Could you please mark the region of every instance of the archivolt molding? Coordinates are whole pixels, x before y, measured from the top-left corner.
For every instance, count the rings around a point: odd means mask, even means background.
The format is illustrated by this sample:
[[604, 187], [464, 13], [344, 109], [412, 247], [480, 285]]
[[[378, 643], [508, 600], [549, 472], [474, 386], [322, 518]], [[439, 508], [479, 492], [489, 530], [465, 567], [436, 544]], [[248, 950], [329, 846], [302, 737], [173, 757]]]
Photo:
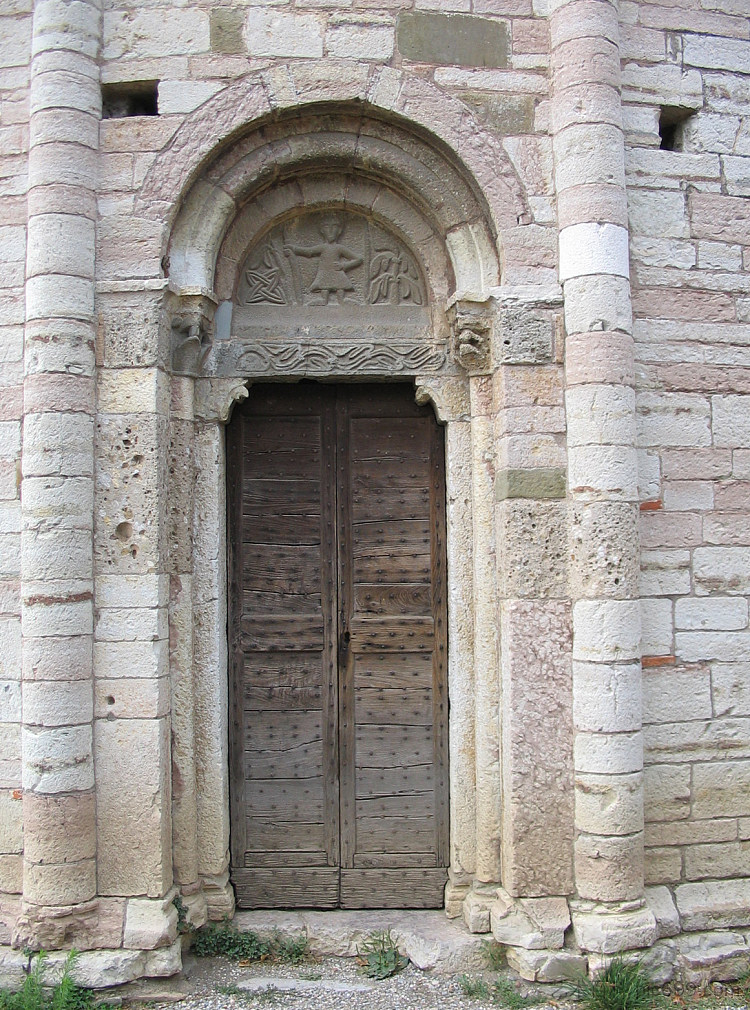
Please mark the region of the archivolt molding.
[[[252, 220], [254, 228], [268, 226], [295, 207], [320, 204], [326, 200], [324, 189], [339, 191], [327, 197], [344, 206], [357, 206], [384, 222], [411, 233], [411, 246], [437, 236], [451, 271], [450, 293], [484, 292], [500, 282], [498, 243], [476, 191], [456, 165], [402, 125], [366, 119], [358, 112], [330, 112], [275, 123], [249, 133], [213, 164], [189, 192], [174, 229], [169, 248], [170, 282], [177, 287], [226, 287], [226, 277], [213, 277], [217, 258], [230, 227], [241, 242], [242, 231], [231, 226], [238, 217]], [[244, 211], [252, 206], [252, 217]]]
[[254, 72], [228, 86], [186, 118], [166, 149], [158, 156], [146, 178], [138, 201], [137, 214], [165, 219], [171, 227], [187, 191], [204, 170], [214, 151], [226, 149], [252, 127], [303, 107], [356, 103], [365, 119], [370, 113], [398, 117], [412, 128], [416, 128], [433, 137], [465, 165], [485, 203], [496, 234], [517, 224], [528, 211], [522, 186], [499, 138], [483, 128], [467, 105], [434, 84], [398, 69], [345, 60], [318, 60], [313, 67], [309, 61], [295, 61], [264, 71]]
[[[237, 81], [186, 119], [167, 149], [158, 156], [142, 188], [137, 213], [174, 219], [167, 253], [170, 289], [180, 295], [201, 290], [218, 303], [215, 326], [177, 313], [172, 330], [174, 371], [232, 381], [276, 376], [325, 378], [479, 374], [492, 368], [492, 321], [472, 319], [472, 324], [452, 329], [445, 309], [458, 300], [483, 304], [500, 283], [499, 233], [527, 213], [521, 187], [498, 139], [481, 128], [467, 108], [435, 86], [393, 69], [325, 60], [314, 67], [295, 63]], [[338, 240], [315, 237], [327, 221], [341, 220], [340, 245], [352, 254], [340, 261], [339, 286], [321, 282], [322, 258], [312, 267], [307, 253]], [[262, 256], [272, 247], [271, 266]]]
[[470, 109], [435, 85], [391, 68], [377, 68], [348, 61], [318, 61], [313, 71], [307, 61], [249, 75], [229, 86], [186, 118], [168, 146], [156, 158], [138, 197], [136, 214], [167, 221], [171, 283], [178, 288], [195, 287], [213, 288], [216, 259], [227, 231], [248, 202], [294, 178], [304, 193], [306, 177], [345, 171], [358, 186], [380, 186], [380, 212], [389, 219], [388, 199], [397, 198], [441, 238], [454, 269], [453, 290], [460, 294], [485, 292], [499, 282], [498, 236], [529, 216], [522, 187], [499, 138], [481, 128]]

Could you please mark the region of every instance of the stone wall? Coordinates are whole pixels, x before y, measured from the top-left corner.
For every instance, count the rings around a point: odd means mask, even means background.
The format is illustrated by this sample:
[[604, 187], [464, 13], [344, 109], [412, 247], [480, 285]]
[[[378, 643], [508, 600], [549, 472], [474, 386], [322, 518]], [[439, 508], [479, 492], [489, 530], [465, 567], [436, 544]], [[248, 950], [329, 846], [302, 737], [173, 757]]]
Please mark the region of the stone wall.
[[[745, 386], [748, 338], [750, 149], [748, 110], [750, 57], [747, 12], [729, 3], [679, 10], [645, 6], [623, 13], [623, 116], [628, 142], [626, 161], [638, 386], [638, 431], [641, 514], [646, 813], [646, 875], [655, 884], [747, 875], [750, 855], [744, 819], [750, 794], [749, 709], [746, 701], [748, 646], [746, 559], [748, 487], [745, 461], [750, 403]], [[672, 151], [659, 148], [658, 107], [674, 108], [681, 117]]]
[[[750, 866], [750, 523], [750, 201], [750, 29], [745, 0], [687, 0], [663, 5], [626, 0], [303, 1], [256, 4], [7, 0], [0, 17], [0, 942], [101, 948], [92, 978], [109, 957], [119, 978], [171, 972], [177, 963], [175, 884], [195, 924], [229, 912], [223, 425], [251, 375], [205, 356], [232, 294], [238, 255], [262, 220], [346, 198], [335, 173], [376, 165], [383, 187], [353, 186], [346, 199], [393, 222], [429, 266], [434, 336], [451, 348], [441, 372], [410, 375], [447, 425], [451, 656], [451, 873], [446, 909], [511, 945], [520, 971], [549, 978], [569, 926], [592, 967], [618, 947], [656, 947], [655, 961], [686, 971], [733, 971], [750, 956], [742, 933], [710, 934], [750, 925], [741, 908]], [[331, 178], [321, 182], [306, 166], [328, 158]], [[282, 180], [268, 189], [270, 165]]]

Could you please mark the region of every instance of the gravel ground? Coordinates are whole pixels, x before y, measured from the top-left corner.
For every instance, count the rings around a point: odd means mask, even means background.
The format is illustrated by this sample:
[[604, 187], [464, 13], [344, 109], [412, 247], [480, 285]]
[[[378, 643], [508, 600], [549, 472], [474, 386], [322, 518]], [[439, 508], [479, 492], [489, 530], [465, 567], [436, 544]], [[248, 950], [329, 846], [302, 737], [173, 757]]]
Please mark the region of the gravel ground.
[[[434, 1007], [443, 1010], [484, 1010], [498, 1005], [489, 1000], [469, 998], [462, 992], [458, 976], [423, 972], [410, 965], [394, 977], [380, 981], [369, 980], [359, 972], [356, 961], [351, 958], [330, 958], [306, 961], [298, 965], [255, 963], [245, 966], [219, 958], [194, 958], [187, 956], [185, 960], [184, 981], [174, 984], [172, 994], [168, 983], [157, 987], [152, 994], [143, 993], [142, 999], [148, 999], [153, 1010], [235, 1010], [274, 1007], [295, 1010], [429, 1010]], [[549, 992], [547, 1002], [538, 1004], [538, 1010], [553, 1006], [557, 1008], [566, 1005], [553, 997], [559, 993]], [[487, 972], [484, 977], [490, 986], [498, 974]]]

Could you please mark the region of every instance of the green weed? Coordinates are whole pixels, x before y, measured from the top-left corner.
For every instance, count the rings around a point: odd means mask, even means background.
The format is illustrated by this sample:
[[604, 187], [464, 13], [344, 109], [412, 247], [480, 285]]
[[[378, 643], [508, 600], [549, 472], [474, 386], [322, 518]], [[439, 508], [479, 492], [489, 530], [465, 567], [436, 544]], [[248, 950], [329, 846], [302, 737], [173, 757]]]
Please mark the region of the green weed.
[[498, 971], [505, 967], [505, 953], [503, 945], [493, 940], [482, 940], [482, 948], [486, 958], [488, 966], [492, 971]]
[[276, 934], [270, 939], [263, 939], [251, 931], [244, 932], [237, 929], [227, 920], [219, 924], [213, 923], [201, 928], [196, 932], [192, 948], [194, 954], [201, 957], [222, 956], [234, 961], [248, 962], [269, 960], [298, 965], [309, 958], [309, 946], [305, 935], [285, 938]]
[[652, 1010], [658, 1000], [659, 995], [646, 970], [638, 961], [627, 961], [620, 957], [616, 957], [594, 978], [583, 977], [565, 986], [584, 1006], [588, 1010]]
[[368, 977], [380, 980], [393, 976], [405, 968], [409, 963], [408, 958], [400, 954], [389, 930], [372, 933], [357, 949], [358, 958], [361, 972]]
[[177, 933], [180, 935], [190, 931], [190, 925], [188, 921], [188, 910], [187, 906], [184, 902], [181, 895], [178, 892], [174, 897], [172, 902], [177, 912]]
[[44, 986], [44, 979], [46, 964], [46, 953], [42, 951], [35, 954], [30, 952], [24, 983], [19, 991], [0, 990], [0, 1010], [91, 1010], [94, 1003], [94, 992], [73, 982], [72, 973], [78, 955], [75, 950], [71, 950], [64, 963], [61, 979], [56, 985], [49, 987]]
[[470, 998], [479, 999], [489, 999], [490, 995], [490, 990], [486, 980], [475, 978], [471, 978], [465, 975], [461, 975], [457, 980], [463, 994]]
[[192, 947], [193, 954], [200, 957], [222, 956], [235, 961], [256, 961], [269, 958], [272, 953], [272, 944], [251, 931], [241, 932], [225, 920], [221, 925], [211, 923], [203, 927], [196, 932]]
[[309, 945], [306, 936], [300, 936], [298, 937], [283, 938], [277, 937], [274, 938], [273, 949], [274, 956], [279, 960], [285, 963], [296, 965], [305, 961], [309, 956]]

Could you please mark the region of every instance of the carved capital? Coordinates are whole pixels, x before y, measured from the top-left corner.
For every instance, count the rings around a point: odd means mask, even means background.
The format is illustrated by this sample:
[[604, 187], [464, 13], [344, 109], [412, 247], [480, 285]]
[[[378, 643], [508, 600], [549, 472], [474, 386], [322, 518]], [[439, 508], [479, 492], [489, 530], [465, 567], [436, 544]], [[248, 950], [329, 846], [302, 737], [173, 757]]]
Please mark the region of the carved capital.
[[225, 423], [229, 420], [235, 403], [245, 400], [249, 396], [248, 382], [235, 378], [201, 378], [196, 384], [195, 416], [199, 420]]
[[449, 315], [452, 331], [451, 349], [454, 360], [470, 375], [486, 374], [492, 370], [492, 316], [489, 302], [472, 302], [465, 299], [454, 303], [449, 310]]
[[437, 419], [442, 423], [468, 420], [471, 412], [470, 403], [469, 383], [466, 375], [446, 376], [426, 375], [415, 378], [415, 401], [421, 406], [432, 402]]
[[172, 369], [175, 374], [197, 376], [211, 348], [213, 333], [213, 322], [216, 305], [216, 300], [205, 292], [172, 294], [168, 307], [171, 336]]

